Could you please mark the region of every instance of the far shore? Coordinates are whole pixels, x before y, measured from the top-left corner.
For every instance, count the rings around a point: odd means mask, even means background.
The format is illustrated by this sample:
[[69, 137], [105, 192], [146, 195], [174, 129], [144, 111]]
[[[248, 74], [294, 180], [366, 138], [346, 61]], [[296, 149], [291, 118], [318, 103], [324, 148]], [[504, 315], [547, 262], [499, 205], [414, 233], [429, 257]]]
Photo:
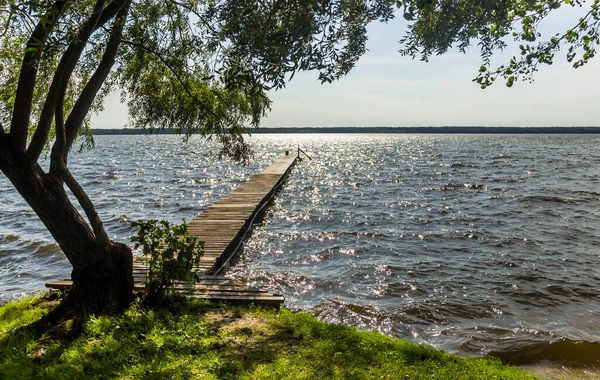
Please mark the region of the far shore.
[[[600, 134], [600, 126], [588, 127], [581, 127], [577, 126], [571, 127], [558, 126], [554, 127], [493, 127], [471, 126], [444, 126], [440, 127], [267, 127], [248, 130], [250, 134], [282, 134], [341, 133], [349, 134], [353, 133], [368, 134]], [[92, 130], [92, 135], [141, 135], [150, 133], [150, 130], [125, 128], [117, 129], [103, 129], [97, 128]], [[155, 134], [176, 134], [176, 131], [164, 129], [152, 131]]]

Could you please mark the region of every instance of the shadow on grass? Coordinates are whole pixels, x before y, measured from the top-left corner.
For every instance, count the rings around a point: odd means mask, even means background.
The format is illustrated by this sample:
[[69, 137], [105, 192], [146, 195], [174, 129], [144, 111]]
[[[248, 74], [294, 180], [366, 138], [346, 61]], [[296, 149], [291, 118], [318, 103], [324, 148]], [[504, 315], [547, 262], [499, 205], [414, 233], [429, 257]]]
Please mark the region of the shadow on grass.
[[[84, 326], [83, 334], [75, 339], [65, 339], [56, 334], [37, 337], [26, 329], [9, 330], [0, 337], [0, 378], [98, 378], [119, 377], [153, 379], [172, 378], [372, 378], [491, 378], [526, 378], [524, 374], [489, 360], [462, 359], [434, 349], [342, 326], [325, 324], [305, 314], [297, 314], [286, 310], [272, 311], [252, 307], [240, 308], [220, 306], [195, 301], [177, 303], [168, 308], [148, 309], [134, 305], [121, 316], [91, 317]], [[0, 323], [26, 323], [36, 305], [29, 305], [0, 316]]]

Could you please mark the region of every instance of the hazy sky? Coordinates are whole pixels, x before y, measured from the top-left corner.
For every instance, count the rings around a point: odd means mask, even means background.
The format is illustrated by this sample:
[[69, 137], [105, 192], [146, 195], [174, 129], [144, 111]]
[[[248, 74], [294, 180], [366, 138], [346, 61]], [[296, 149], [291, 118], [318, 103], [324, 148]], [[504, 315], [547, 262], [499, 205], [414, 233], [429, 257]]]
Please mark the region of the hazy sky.
[[[286, 88], [269, 94], [273, 102], [271, 114], [262, 120], [262, 126], [428, 126], [455, 125], [516, 126], [569, 126], [600, 125], [600, 57], [580, 69], [574, 70], [561, 55], [552, 66], [542, 66], [533, 83], [517, 82], [509, 89], [500, 80], [490, 88], [483, 90], [472, 80], [477, 74], [480, 63], [478, 48], [473, 47], [467, 55], [456, 52], [433, 58], [427, 63], [400, 56], [398, 40], [404, 35], [405, 23], [400, 19], [387, 24], [375, 23], [369, 27], [368, 51], [348, 76], [335, 83], [321, 85], [317, 80], [317, 73], [298, 73]], [[94, 117], [91, 125], [95, 128], [122, 128], [127, 122], [127, 108], [120, 103], [116, 94], [107, 98], [106, 111]], [[576, 24], [583, 10], [566, 7], [544, 22], [542, 32], [563, 32]], [[505, 63], [517, 52], [515, 46], [495, 56], [494, 62]]]

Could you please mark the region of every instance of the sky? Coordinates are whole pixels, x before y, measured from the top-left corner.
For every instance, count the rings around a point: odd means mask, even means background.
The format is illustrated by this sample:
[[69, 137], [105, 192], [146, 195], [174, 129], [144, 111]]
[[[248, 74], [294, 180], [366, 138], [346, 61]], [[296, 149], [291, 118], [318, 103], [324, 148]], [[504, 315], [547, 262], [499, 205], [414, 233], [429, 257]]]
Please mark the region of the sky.
[[[318, 74], [314, 72], [298, 73], [286, 88], [269, 93], [273, 102], [271, 113], [260, 122], [262, 127], [295, 126], [473, 126], [600, 126], [600, 56], [581, 68], [574, 70], [561, 54], [552, 66], [542, 66], [533, 83], [516, 82], [512, 88], [507, 88], [501, 80], [484, 90], [471, 80], [477, 76], [481, 63], [477, 47], [472, 47], [467, 54], [451, 51], [441, 56], [432, 57], [428, 63], [399, 56], [399, 39], [405, 34], [406, 23], [401, 17], [387, 24], [374, 23], [369, 26], [368, 50], [349, 75], [331, 84], [321, 84], [317, 80]], [[119, 94], [111, 94], [106, 100], [105, 111], [92, 118], [92, 128], [123, 128], [127, 122], [127, 109], [119, 100]], [[585, 9], [563, 7], [546, 20], [541, 29], [542, 33], [563, 32], [575, 25]], [[507, 63], [518, 51], [514, 42], [509, 49], [494, 56], [493, 62], [500, 64]]]

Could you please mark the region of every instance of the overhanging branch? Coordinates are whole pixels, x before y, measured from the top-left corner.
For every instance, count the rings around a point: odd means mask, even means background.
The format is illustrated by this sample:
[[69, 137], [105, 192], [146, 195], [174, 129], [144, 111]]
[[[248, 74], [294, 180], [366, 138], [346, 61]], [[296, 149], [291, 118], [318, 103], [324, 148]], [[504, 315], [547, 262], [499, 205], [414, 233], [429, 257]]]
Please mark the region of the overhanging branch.
[[64, 103], [70, 78], [85, 47], [89, 38], [95, 29], [98, 20], [101, 14], [104, 4], [104, 0], [97, 0], [94, 10], [89, 18], [84, 25], [77, 37], [77, 43], [71, 44], [63, 56], [55, 75], [43, 110], [42, 115], [47, 117], [42, 119], [34, 137], [41, 131], [39, 136], [44, 135], [40, 139], [46, 140], [51, 123], [50, 119], [53, 112], [54, 114], [56, 135], [51, 154], [50, 173], [57, 178], [62, 180], [62, 176], [58, 175], [66, 170], [66, 137], [64, 115]]
[[15, 16], [15, 10], [11, 7], [10, 11], [8, 12], [9, 14], [6, 18], [6, 23], [4, 27], [4, 29], [0, 34], [0, 38], [4, 37], [8, 31], [10, 27], [10, 25], [13, 21], [13, 17]]
[[179, 1], [173, 0], [167, 0], [170, 2], [174, 4], [183, 8], [191, 13], [199, 19], [204, 22], [204, 26], [205, 24], [214, 34], [218, 33], [216, 29], [214, 28], [212, 24], [211, 24], [205, 19], [203, 15], [202, 15], [190, 6], [187, 5]]
[[[51, 160], [51, 173], [58, 179], [64, 182], [71, 191], [84, 211], [95, 235], [96, 243], [103, 247], [104, 252], [110, 252], [112, 248], [112, 244], [97, 213], [93, 204], [88, 196], [80, 185], [71, 174], [66, 165], [66, 155], [68, 150], [66, 125], [73, 114], [73, 110], [66, 123], [62, 121], [63, 113], [62, 102], [58, 100], [57, 104], [61, 108], [56, 110], [57, 122], [57, 140], [52, 150]], [[127, 14], [132, 0], [125, 0], [124, 5], [117, 14], [111, 34], [103, 61], [111, 56], [113, 61], [120, 42], [122, 32]], [[74, 111], [78, 108], [77, 103], [82, 100], [83, 93], [74, 107]], [[111, 64], [107, 71], [110, 71]], [[86, 89], [90, 84], [88, 82]]]
[[57, 104], [55, 119], [56, 136], [54, 144], [52, 148], [49, 172], [62, 182], [61, 172], [66, 171], [65, 149], [66, 143], [66, 136], [64, 126], [64, 117], [63, 104], [59, 101]]
[[192, 93], [188, 86], [183, 79], [177, 72], [160, 53], [148, 47], [138, 43], [132, 41], [126, 40], [122, 40], [123, 43], [136, 47], [140, 48], [153, 55], [157, 57], [170, 72], [174, 75], [176, 79], [181, 85], [189, 96], [194, 100], [206, 111], [218, 119], [217, 115], [215, 114], [213, 110], [208, 107], [199, 99]]

